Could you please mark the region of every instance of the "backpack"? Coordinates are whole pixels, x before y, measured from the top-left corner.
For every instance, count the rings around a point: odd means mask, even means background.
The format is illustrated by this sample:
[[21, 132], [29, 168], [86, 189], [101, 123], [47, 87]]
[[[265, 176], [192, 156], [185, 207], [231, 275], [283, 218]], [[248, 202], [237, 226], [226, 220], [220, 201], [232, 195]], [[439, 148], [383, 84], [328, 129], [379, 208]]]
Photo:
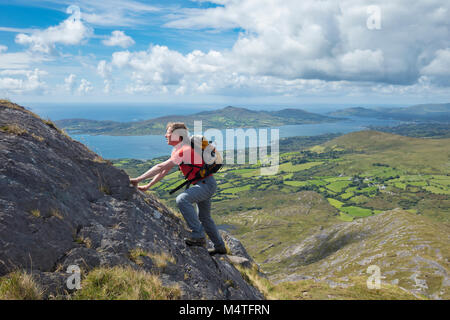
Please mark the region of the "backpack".
[[[190, 140], [191, 148], [195, 150], [195, 151], [201, 149], [201, 154], [204, 164], [201, 166], [193, 164], [183, 163], [183, 162], [179, 165], [183, 164], [192, 167], [192, 168], [185, 176], [186, 181], [169, 192], [171, 194], [183, 187], [183, 186], [187, 184], [186, 189], [188, 189], [191, 183], [196, 180], [204, 178], [211, 174], [216, 173], [223, 165], [223, 161], [222, 157], [220, 153], [215, 147], [212, 143], [212, 141], [208, 141], [203, 135], [194, 135], [189, 138]], [[200, 169], [196, 174], [194, 178], [189, 180], [187, 179], [194, 168], [198, 168]]]

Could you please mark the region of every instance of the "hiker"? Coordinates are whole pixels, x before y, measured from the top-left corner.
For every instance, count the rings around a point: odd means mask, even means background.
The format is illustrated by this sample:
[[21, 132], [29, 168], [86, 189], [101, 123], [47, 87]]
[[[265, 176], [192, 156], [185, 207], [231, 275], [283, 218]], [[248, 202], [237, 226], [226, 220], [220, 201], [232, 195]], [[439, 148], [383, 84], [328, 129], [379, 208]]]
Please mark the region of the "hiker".
[[[188, 188], [176, 197], [176, 203], [189, 227], [192, 231], [190, 237], [184, 239], [186, 244], [190, 246], [206, 246], [205, 231], [214, 245], [214, 249], [207, 250], [211, 255], [227, 253], [224, 243], [211, 216], [211, 199], [217, 188], [216, 181], [211, 173], [204, 178], [193, 180]], [[145, 191], [162, 179], [176, 164], [187, 180], [191, 180], [195, 177], [200, 168], [188, 164], [196, 165], [201, 167], [204, 163], [201, 155], [194, 156], [195, 151], [191, 146], [187, 128], [185, 124], [180, 122], [171, 122], [167, 124], [165, 137], [167, 140], [167, 144], [174, 147], [170, 158], [163, 162], [154, 166], [145, 173], [138, 177], [129, 181], [140, 190]], [[152, 181], [144, 186], [138, 186], [138, 182], [153, 177]], [[194, 208], [193, 203], [196, 203], [198, 207], [198, 216]]]

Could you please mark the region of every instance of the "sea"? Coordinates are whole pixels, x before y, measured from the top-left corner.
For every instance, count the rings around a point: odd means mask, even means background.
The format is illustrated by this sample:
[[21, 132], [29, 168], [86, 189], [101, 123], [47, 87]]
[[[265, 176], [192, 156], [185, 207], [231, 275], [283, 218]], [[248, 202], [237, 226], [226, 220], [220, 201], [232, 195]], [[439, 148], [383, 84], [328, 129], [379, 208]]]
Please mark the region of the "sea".
[[[73, 118], [81, 118], [95, 120], [109, 120], [123, 122], [144, 120], [169, 115], [192, 114], [203, 111], [209, 111], [222, 108], [227, 105], [207, 104], [149, 104], [99, 103], [95, 104], [43, 103], [28, 104], [27, 108], [37, 114], [44, 119], [57, 120]], [[170, 155], [173, 147], [168, 145], [163, 135], [128, 136], [119, 136], [74, 134], [68, 133], [72, 138], [84, 144], [90, 149], [106, 159], [115, 159], [130, 158], [144, 160]], [[312, 136], [330, 133], [340, 133], [345, 134], [366, 129], [370, 126], [394, 126], [402, 123], [401, 121], [354, 117], [343, 121], [315, 124], [289, 125], [266, 128], [252, 128], [258, 137], [258, 146], [270, 145], [274, 139], [296, 136]], [[313, 105], [283, 105], [233, 106], [256, 110], [265, 110], [270, 111], [288, 108], [298, 108], [306, 111], [325, 114], [331, 111], [357, 106], [366, 107], [371, 107], [371, 105], [330, 105], [321, 104]], [[227, 150], [238, 146], [238, 139], [234, 136], [234, 144], [226, 140], [227, 134], [233, 134], [240, 135], [238, 128], [224, 130], [202, 132], [209, 139], [216, 141], [219, 150]], [[267, 133], [267, 139], [259, 139], [260, 135], [263, 131]], [[385, 107], [391, 107], [394, 105], [375, 105]], [[244, 141], [248, 146], [250, 142], [248, 138]], [[249, 132], [247, 128], [243, 128], [244, 132]]]

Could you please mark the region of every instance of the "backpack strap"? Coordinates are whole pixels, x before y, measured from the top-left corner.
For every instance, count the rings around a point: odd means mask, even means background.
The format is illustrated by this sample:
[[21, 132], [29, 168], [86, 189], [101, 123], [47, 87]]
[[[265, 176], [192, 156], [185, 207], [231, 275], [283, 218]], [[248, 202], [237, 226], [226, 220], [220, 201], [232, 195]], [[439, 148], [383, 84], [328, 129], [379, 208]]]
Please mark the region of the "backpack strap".
[[[195, 177], [193, 179], [184, 181], [184, 182], [169, 192], [169, 194], [172, 194], [183, 187], [183, 186], [187, 185], [186, 189], [188, 189], [193, 181], [194, 181], [200, 178], [204, 178], [208, 176], [210, 174], [209, 170], [206, 170], [205, 177], [201, 177], [199, 173], [200, 171], [197, 172]], [[187, 176], [189, 176], [190, 173], [193, 169], [192, 167], [191, 171], [190, 171]]]
[[185, 185], [189, 183], [190, 186], [191, 181], [187, 180], [185, 181], [181, 184], [172, 190], [168, 192], [170, 193], [168, 194], [172, 194], [183, 187]]

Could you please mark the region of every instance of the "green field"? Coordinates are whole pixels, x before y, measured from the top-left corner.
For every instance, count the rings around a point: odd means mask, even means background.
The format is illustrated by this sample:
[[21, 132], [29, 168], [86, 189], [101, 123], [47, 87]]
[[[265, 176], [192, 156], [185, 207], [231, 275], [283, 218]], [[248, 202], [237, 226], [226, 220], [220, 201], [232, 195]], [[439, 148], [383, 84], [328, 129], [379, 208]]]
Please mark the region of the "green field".
[[[448, 148], [447, 139], [438, 140], [410, 138], [369, 131], [363, 131], [338, 137], [328, 142], [300, 150], [289, 150], [280, 154], [279, 174], [266, 176], [261, 175], [259, 165], [225, 165], [215, 176], [218, 183], [217, 193], [213, 200], [217, 207], [216, 214], [221, 215], [219, 203], [238, 198], [251, 197], [256, 190], [268, 192], [272, 194], [287, 194], [305, 191], [313, 191], [327, 199], [331, 206], [338, 209], [337, 216], [344, 214], [353, 218], [362, 218], [380, 211], [393, 209], [398, 207], [407, 210], [415, 210], [420, 214], [425, 214], [442, 221], [449, 222], [448, 207], [450, 188], [450, 178], [448, 172]], [[178, 185], [183, 179], [180, 171], [174, 170], [151, 190], [176, 209], [174, 195], [168, 195], [168, 191]], [[136, 176], [144, 172], [164, 158], [145, 161], [123, 159], [114, 161], [114, 165], [124, 169], [131, 176]], [[432, 161], [422, 155], [426, 153], [435, 155]]]
[[364, 208], [353, 206], [350, 206], [346, 207], [341, 207], [340, 210], [349, 215], [355, 217], [364, 217], [372, 215], [372, 210]]

